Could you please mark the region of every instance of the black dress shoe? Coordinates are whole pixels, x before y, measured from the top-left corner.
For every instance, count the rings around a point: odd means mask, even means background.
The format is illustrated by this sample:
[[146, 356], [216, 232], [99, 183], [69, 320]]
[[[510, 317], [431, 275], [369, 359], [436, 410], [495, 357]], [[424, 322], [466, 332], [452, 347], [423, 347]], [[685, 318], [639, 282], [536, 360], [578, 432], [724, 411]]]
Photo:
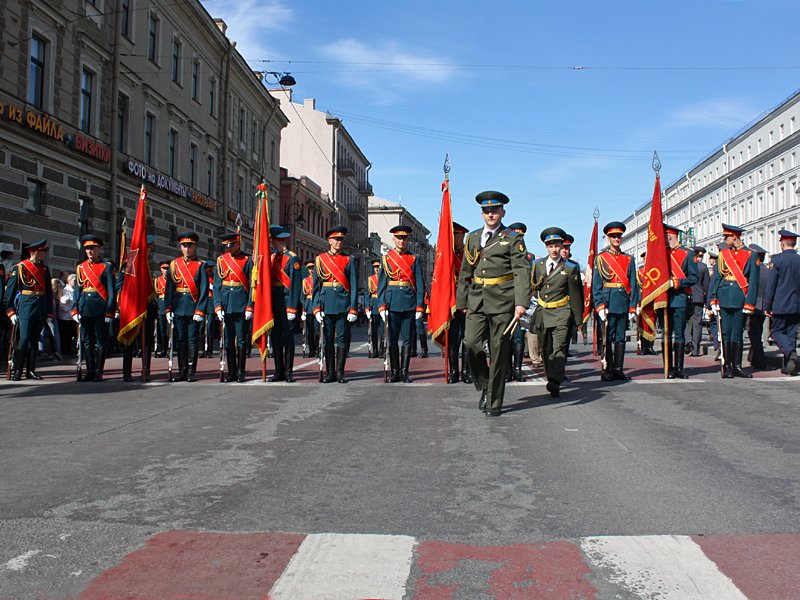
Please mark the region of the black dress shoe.
[[557, 381], [553, 380], [548, 380], [546, 387], [547, 391], [549, 392], [552, 397], [559, 397], [560, 393], [560, 385]]
[[479, 402], [479, 410], [484, 411], [486, 410], [487, 398], [487, 392], [488, 391], [484, 390], [481, 395]]
[[502, 414], [500, 409], [491, 409], [484, 412], [487, 417], [498, 417]]

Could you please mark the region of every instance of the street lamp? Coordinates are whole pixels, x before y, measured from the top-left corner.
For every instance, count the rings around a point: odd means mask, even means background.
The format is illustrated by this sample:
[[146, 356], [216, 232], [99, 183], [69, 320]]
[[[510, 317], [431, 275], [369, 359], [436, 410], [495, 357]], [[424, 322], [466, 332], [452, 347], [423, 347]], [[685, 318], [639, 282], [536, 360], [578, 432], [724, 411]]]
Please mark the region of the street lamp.
[[[298, 242], [296, 238], [297, 226], [303, 227], [306, 222], [300, 209], [301, 209], [301, 203], [295, 198], [286, 208], [284, 223], [287, 223], [291, 221], [291, 228], [292, 238], [295, 245], [295, 249], [298, 250]], [[293, 211], [296, 216], [292, 221], [291, 217]]]
[[289, 72], [260, 71], [256, 71], [254, 72], [260, 79], [265, 81], [267, 75], [273, 76], [277, 81], [280, 86], [284, 88], [296, 85], [296, 80]]

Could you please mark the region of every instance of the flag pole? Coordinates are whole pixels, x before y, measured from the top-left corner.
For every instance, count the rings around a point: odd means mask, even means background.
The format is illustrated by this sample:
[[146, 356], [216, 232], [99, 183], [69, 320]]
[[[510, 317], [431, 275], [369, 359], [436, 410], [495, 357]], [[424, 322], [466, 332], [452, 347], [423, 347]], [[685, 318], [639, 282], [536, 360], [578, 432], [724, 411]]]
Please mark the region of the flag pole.
[[[597, 337], [598, 331], [597, 323], [598, 319], [594, 311], [594, 300], [592, 297], [592, 304], [589, 308], [593, 323], [593, 356], [598, 356], [598, 341]], [[593, 233], [596, 229], [600, 214], [599, 208], [596, 206], [593, 213], [594, 223], [595, 221]], [[594, 265], [586, 265], [591, 271], [593, 277]], [[592, 281], [587, 282], [590, 292], [592, 288]], [[595, 236], [594, 241], [596, 246], [597, 239]], [[591, 248], [590, 252], [597, 249], [595, 248]], [[595, 256], [592, 260], [596, 260]]]
[[[671, 350], [669, 347], [669, 324], [668, 301], [668, 293], [667, 295], [667, 304], [663, 310], [663, 333], [662, 331], [664, 360], [664, 379], [668, 378], [671, 354]], [[654, 153], [652, 163], [652, 167], [655, 172], [656, 178], [658, 181], [660, 178], [661, 163], [656, 150]], [[659, 202], [662, 200], [659, 197]]]
[[[449, 346], [449, 333], [448, 331], [445, 337], [444, 356], [444, 374], [445, 384], [449, 381]], [[449, 153], [446, 153], [445, 162], [444, 160], [443, 168], [445, 183], [448, 187], [449, 191], [449, 173], [451, 169], [451, 165], [449, 155]], [[437, 246], [442, 242], [437, 239]]]

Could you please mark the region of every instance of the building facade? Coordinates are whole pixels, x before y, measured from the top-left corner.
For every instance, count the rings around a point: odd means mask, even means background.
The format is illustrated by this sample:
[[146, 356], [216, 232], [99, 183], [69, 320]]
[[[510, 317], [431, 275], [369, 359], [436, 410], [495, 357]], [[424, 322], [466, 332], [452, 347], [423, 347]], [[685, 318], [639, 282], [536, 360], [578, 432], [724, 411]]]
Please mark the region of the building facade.
[[335, 210], [327, 195], [322, 193], [321, 187], [312, 180], [305, 176], [298, 178], [290, 177], [286, 169], [281, 166], [280, 210], [281, 220], [277, 221], [292, 233], [292, 248], [303, 264], [331, 247], [324, 235], [335, 221]]
[[[744, 244], [757, 243], [771, 254], [779, 251], [777, 231], [784, 227], [796, 232], [800, 221], [800, 188], [797, 183], [800, 172], [800, 90], [789, 98], [760, 117], [686, 172], [682, 177], [665, 188], [662, 193], [662, 206], [665, 221], [684, 230], [684, 244], [711, 247], [722, 241], [722, 223], [740, 226], [747, 230], [743, 237]], [[650, 200], [625, 220], [627, 229], [622, 248], [638, 257], [646, 249], [647, 231], [650, 214]]]
[[207, 258], [219, 253], [218, 234], [235, 226], [236, 215], [242, 213], [245, 238], [252, 233], [254, 187], [264, 178], [274, 199], [279, 195], [280, 134], [287, 121], [276, 102], [227, 38], [224, 23], [214, 21], [197, 0], [178, 3], [165, 8], [139, 0], [121, 0], [119, 12], [111, 0], [88, 2], [67, 0], [56, 7], [49, 2], [8, 0], [0, 10], [6, 42], [0, 49], [0, 238], [18, 251], [22, 242], [48, 238], [52, 270], [71, 269], [82, 256], [76, 238], [89, 231], [104, 237], [108, 255], [116, 261], [123, 221], [131, 234], [141, 185], [149, 192], [148, 232], [157, 236], [152, 261], [176, 255], [177, 233], [188, 228], [200, 234], [200, 255]]

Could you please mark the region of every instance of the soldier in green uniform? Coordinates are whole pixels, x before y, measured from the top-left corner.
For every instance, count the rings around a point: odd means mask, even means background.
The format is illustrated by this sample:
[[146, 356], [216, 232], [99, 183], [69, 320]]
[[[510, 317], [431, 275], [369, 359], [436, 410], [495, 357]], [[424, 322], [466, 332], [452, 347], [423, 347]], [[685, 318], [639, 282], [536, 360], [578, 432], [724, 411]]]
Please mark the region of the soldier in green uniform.
[[[522, 371], [526, 339], [526, 332], [522, 327], [518, 326], [514, 331], [511, 340], [511, 351], [509, 354], [509, 366], [506, 378], [507, 382], [513, 381], [522, 382], [525, 380]], [[509, 225], [507, 229], [524, 236], [527, 231], [526, 225], [520, 222], [516, 222]]]
[[683, 372], [685, 349], [685, 326], [687, 321], [689, 305], [691, 301], [691, 288], [698, 283], [698, 272], [693, 251], [679, 243], [679, 235], [683, 231], [664, 222], [664, 230], [666, 235], [672, 285], [667, 294], [668, 299], [667, 318], [668, 334], [674, 341], [671, 345], [669, 339], [664, 339], [664, 360], [669, 360], [672, 351], [671, 367], [668, 371], [668, 378], [676, 378], [685, 379], [689, 377]]
[[13, 326], [17, 327], [19, 335], [13, 350], [13, 359], [12, 380], [21, 381], [23, 364], [27, 361], [26, 378], [39, 380], [43, 378], [37, 374], [35, 361], [39, 337], [48, 319], [54, 319], [50, 270], [45, 264], [48, 248], [46, 239], [22, 246], [23, 259], [13, 267], [5, 288], [6, 312]]
[[560, 387], [565, 378], [565, 369], [567, 341], [574, 323], [581, 323], [583, 311], [583, 288], [578, 267], [567, 262], [561, 255], [562, 244], [567, 235], [563, 230], [557, 227], [551, 227], [542, 231], [540, 238], [544, 242], [547, 252], [546, 256], [534, 262], [532, 273], [532, 283], [533, 297], [537, 305], [533, 315], [533, 323], [538, 332], [547, 380], [546, 388], [553, 398], [560, 395]]
[[252, 269], [252, 258], [241, 251], [240, 236], [237, 232], [230, 232], [221, 236], [220, 240], [227, 251], [217, 258], [214, 271], [214, 279], [212, 288], [214, 311], [217, 319], [224, 324], [224, 334], [225, 358], [228, 370], [224, 382], [245, 382], [245, 365], [247, 353], [247, 338], [249, 334], [247, 323], [253, 317], [253, 303], [250, 292], [250, 285]]
[[759, 271], [756, 253], [744, 246], [740, 236], [745, 230], [740, 227], [722, 224], [724, 240], [728, 247], [720, 251], [717, 266], [710, 284], [709, 303], [715, 315], [719, 314], [721, 319], [723, 346], [722, 350], [725, 363], [724, 378], [738, 377], [749, 378], [753, 376], [742, 370], [743, 332], [746, 316], [754, 313], [758, 294], [759, 282]]
[[373, 274], [368, 277], [368, 302], [366, 308], [366, 315], [368, 322], [368, 331], [369, 341], [371, 348], [369, 358], [378, 358], [386, 348], [381, 348], [383, 341], [383, 323], [380, 317], [380, 310], [378, 292], [378, 282], [381, 264], [381, 259], [376, 259], [371, 262], [373, 269]]
[[[413, 229], [409, 226], [399, 225], [389, 229], [393, 236], [395, 247], [383, 257], [378, 277], [378, 301], [381, 318], [388, 319], [389, 329], [388, 349], [391, 372], [389, 382], [412, 382], [409, 376], [412, 337], [417, 335], [416, 322], [422, 319], [424, 311], [425, 282], [418, 257], [407, 251], [408, 237]], [[398, 339], [401, 347], [398, 352]]]
[[294, 332], [294, 322], [297, 316], [302, 286], [302, 277], [299, 257], [287, 248], [287, 242], [292, 234], [280, 225], [271, 225], [270, 234], [274, 251], [271, 258], [272, 294], [272, 305], [274, 317], [274, 325], [270, 332], [270, 337], [275, 364], [275, 372], [269, 381], [274, 382], [282, 381], [293, 382], [293, 365], [295, 353]]
[[89, 234], [83, 236], [80, 240], [85, 251], [87, 260], [78, 265], [72, 311], [73, 319], [81, 325], [83, 341], [83, 352], [86, 362], [86, 373], [81, 381], [102, 381], [108, 342], [109, 326], [114, 320], [116, 298], [116, 279], [113, 266], [100, 258], [100, 249], [103, 240], [95, 235]]
[[171, 261], [167, 279], [167, 285], [165, 295], [165, 313], [168, 323], [173, 324], [173, 342], [177, 351], [179, 368], [177, 376], [173, 376], [172, 381], [196, 382], [196, 372], [201, 328], [204, 321], [208, 294], [208, 277], [205, 271], [204, 262], [197, 258], [197, 244], [199, 237], [195, 232], [185, 232], [178, 236], [182, 255]]
[[348, 383], [344, 371], [351, 338], [351, 326], [357, 319], [357, 271], [353, 257], [342, 252], [347, 229], [343, 226], [335, 226], [325, 233], [331, 248], [315, 258], [313, 294], [313, 311], [316, 319], [323, 327], [323, 331], [326, 373], [323, 383], [339, 382]]
[[[479, 408], [486, 411], [486, 416], [500, 416], [503, 403], [510, 344], [510, 336], [506, 331], [510, 324], [523, 315], [530, 300], [530, 268], [523, 236], [504, 227], [502, 221], [509, 198], [498, 191], [487, 191], [476, 195], [476, 202], [480, 205], [485, 226], [468, 234], [465, 242], [464, 257], [457, 285], [456, 308], [466, 313], [464, 342], [467, 349], [467, 357], [477, 390], [481, 393]], [[491, 364], [487, 364], [484, 347], [488, 342]]]
[[[473, 383], [466, 356], [466, 348], [463, 342], [465, 330], [465, 314], [461, 311], [456, 311], [453, 315], [448, 332], [448, 383], [455, 383], [459, 381], [459, 353], [461, 357], [461, 369], [460, 373], [461, 379], [464, 383]], [[464, 240], [468, 230], [460, 224], [453, 222], [454, 248], [454, 279], [458, 281], [464, 255]]]
[[166, 277], [168, 273], [170, 261], [161, 261], [159, 264], [160, 275], [154, 278], [155, 299], [158, 312], [157, 317], [157, 351], [154, 356], [157, 358], [163, 358], [167, 355], [169, 339], [167, 323], [165, 313], [164, 299], [166, 290]]
[[305, 327], [305, 339], [307, 347], [307, 356], [312, 358], [318, 356], [318, 323], [313, 317], [313, 281], [314, 261], [308, 261], [305, 265], [307, 274], [302, 281], [302, 311], [301, 318]]

